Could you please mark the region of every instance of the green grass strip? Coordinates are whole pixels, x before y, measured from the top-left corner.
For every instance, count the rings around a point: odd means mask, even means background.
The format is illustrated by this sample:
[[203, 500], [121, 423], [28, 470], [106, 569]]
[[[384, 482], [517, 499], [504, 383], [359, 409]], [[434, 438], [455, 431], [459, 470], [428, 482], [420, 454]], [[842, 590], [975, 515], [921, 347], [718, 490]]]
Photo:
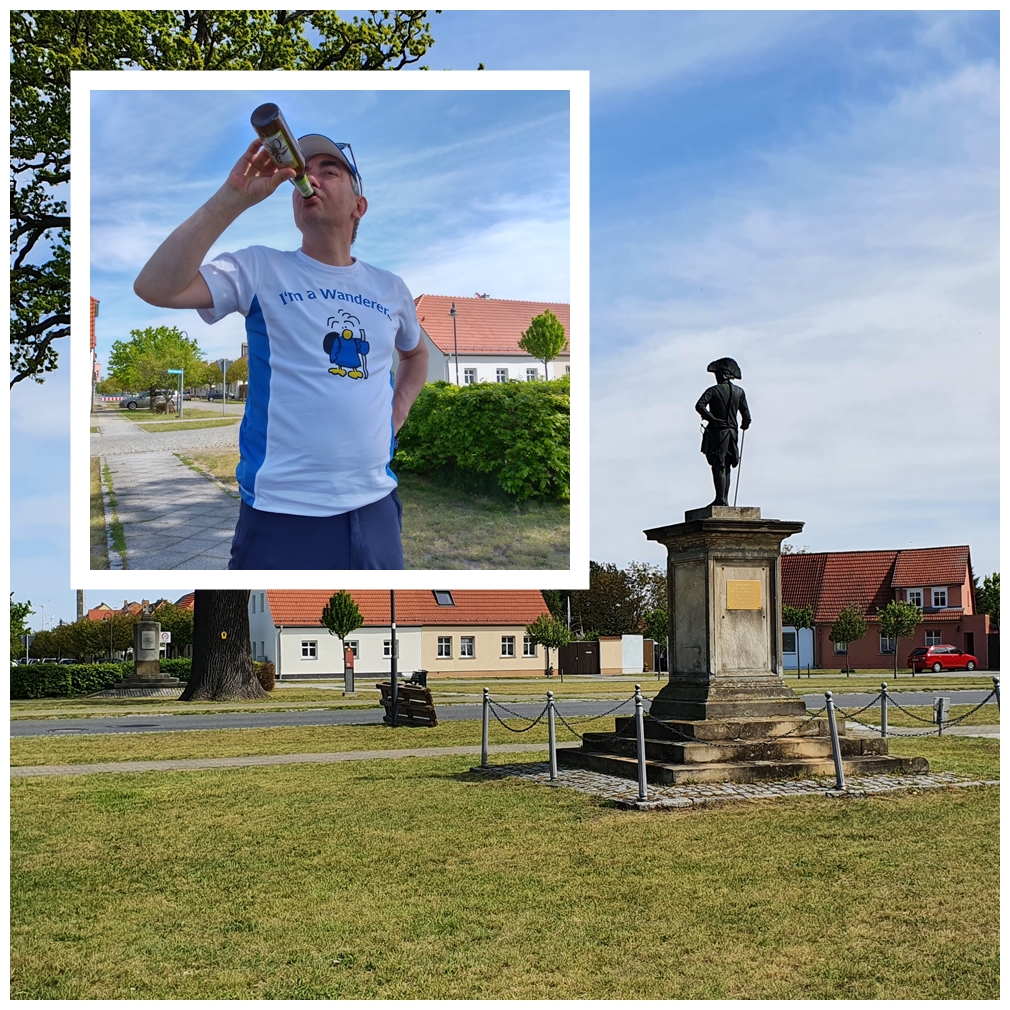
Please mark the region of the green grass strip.
[[110, 514], [107, 518], [113, 547], [120, 555], [124, 570], [129, 568], [127, 556], [125, 533], [116, 511], [117, 505], [111, 471], [106, 460], [104, 464], [103, 472], [109, 504]]
[[206, 420], [167, 422], [137, 423], [138, 427], [148, 432], [159, 432], [169, 430], [175, 431], [211, 428], [234, 425], [238, 423], [241, 418], [224, 418], [216, 420]]

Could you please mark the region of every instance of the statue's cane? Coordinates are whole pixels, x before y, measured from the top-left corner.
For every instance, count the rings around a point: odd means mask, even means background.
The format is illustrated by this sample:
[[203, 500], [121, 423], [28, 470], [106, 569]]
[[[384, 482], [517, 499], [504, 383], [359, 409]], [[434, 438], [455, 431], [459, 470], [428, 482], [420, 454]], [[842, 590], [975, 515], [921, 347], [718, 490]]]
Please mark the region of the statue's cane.
[[735, 508], [737, 504], [737, 500], [739, 489], [740, 475], [740, 471], [742, 467], [742, 461], [745, 437], [746, 429], [741, 429], [741, 437], [740, 450], [737, 467], [738, 471], [733, 506]]

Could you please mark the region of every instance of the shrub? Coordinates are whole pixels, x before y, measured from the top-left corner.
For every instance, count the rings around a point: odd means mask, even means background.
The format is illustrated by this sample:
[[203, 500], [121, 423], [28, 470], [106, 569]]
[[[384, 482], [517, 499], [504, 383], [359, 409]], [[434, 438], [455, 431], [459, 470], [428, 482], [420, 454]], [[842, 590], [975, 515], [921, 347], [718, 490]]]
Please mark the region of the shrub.
[[501, 489], [519, 501], [531, 498], [569, 499], [570, 445], [569, 381], [566, 377], [542, 382], [481, 383], [460, 387], [441, 381], [425, 385], [399, 433], [394, 466], [424, 474], [454, 469], [494, 475]]
[[187, 683], [190, 677], [192, 662], [191, 658], [180, 657], [172, 659], [162, 659], [160, 665], [161, 672], [165, 675], [175, 677]]
[[37, 663], [26, 666], [19, 666], [11, 668], [11, 699], [27, 699], [53, 697], [68, 697], [93, 693], [106, 689], [133, 672], [133, 663], [115, 663], [66, 665]]
[[268, 661], [254, 661], [254, 671], [261, 685], [265, 691], [269, 692], [273, 690], [276, 682], [275, 677], [275, 668], [273, 663]]

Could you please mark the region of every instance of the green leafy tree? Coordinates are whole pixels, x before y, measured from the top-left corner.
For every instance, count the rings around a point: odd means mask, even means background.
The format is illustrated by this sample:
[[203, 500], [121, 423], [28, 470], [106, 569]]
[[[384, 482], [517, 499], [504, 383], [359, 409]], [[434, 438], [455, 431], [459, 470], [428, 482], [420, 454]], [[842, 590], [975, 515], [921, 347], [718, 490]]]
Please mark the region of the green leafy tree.
[[28, 378], [40, 383], [58, 364], [56, 342], [70, 335], [69, 266], [70, 224], [66, 196], [70, 175], [70, 73], [74, 70], [260, 70], [268, 69], [347, 70], [399, 69], [418, 62], [433, 42], [426, 11], [375, 11], [346, 20], [334, 11], [160, 10], [15, 10], [10, 15], [11, 133], [11, 228], [10, 347], [11, 385]]
[[175, 377], [169, 375], [168, 369], [183, 369], [185, 382], [186, 373], [202, 370], [204, 364], [197, 340], [189, 338], [176, 327], [160, 326], [131, 331], [130, 341], [114, 341], [109, 359], [109, 375], [131, 390], [147, 390], [152, 394], [151, 409], [155, 407], [153, 393], [158, 389], [173, 387]]
[[30, 600], [23, 602], [16, 602], [13, 598], [13, 592], [10, 592], [10, 658], [25, 656], [25, 647], [24, 636], [31, 632], [27, 617], [35, 613]]
[[232, 362], [228, 367], [226, 375], [228, 383], [239, 382], [245, 382], [248, 378], [248, 359], [244, 358], [239, 358]]
[[158, 621], [161, 625], [162, 630], [171, 633], [171, 650], [177, 654], [193, 643], [193, 610], [188, 608], [180, 607], [169, 601], [165, 601], [157, 606], [152, 615], [152, 619]]
[[545, 675], [550, 672], [550, 649], [558, 650], [569, 643], [572, 637], [566, 623], [549, 614], [540, 614], [535, 621], [526, 626], [525, 632], [535, 643], [544, 647], [545, 653]]
[[999, 626], [1000, 600], [1000, 573], [996, 572], [985, 576], [980, 587], [976, 579], [975, 586], [976, 604], [978, 612], [989, 615], [994, 625]]
[[782, 625], [795, 628], [797, 633], [796, 653], [797, 657], [797, 673], [799, 673], [799, 631], [805, 629], [811, 629], [813, 625], [813, 608], [809, 605], [801, 607], [794, 607], [787, 605], [782, 606]]
[[852, 603], [842, 608], [829, 633], [829, 640], [834, 643], [843, 645], [845, 650], [845, 673], [849, 673], [848, 660], [848, 644], [861, 639], [866, 635], [867, 626], [861, 610]]
[[909, 638], [913, 636], [916, 628], [923, 619], [923, 611], [914, 604], [896, 600], [892, 600], [884, 608], [879, 608], [877, 613], [880, 629], [880, 633], [884, 636], [894, 638], [895, 642], [894, 653], [894, 677], [898, 677], [898, 639], [903, 638]]
[[342, 644], [347, 635], [363, 625], [364, 619], [356, 603], [350, 594], [342, 590], [333, 594], [323, 609], [320, 618], [322, 624], [328, 629], [329, 633], [340, 638]]
[[566, 341], [564, 326], [548, 308], [545, 312], [533, 318], [529, 327], [518, 342], [518, 346], [532, 356], [544, 362], [545, 367], [545, 377], [546, 379], [548, 362], [556, 358], [565, 345]]
[[106, 395], [114, 395], [133, 391], [127, 389], [121, 381], [111, 376], [96, 384], [96, 390], [99, 394]]

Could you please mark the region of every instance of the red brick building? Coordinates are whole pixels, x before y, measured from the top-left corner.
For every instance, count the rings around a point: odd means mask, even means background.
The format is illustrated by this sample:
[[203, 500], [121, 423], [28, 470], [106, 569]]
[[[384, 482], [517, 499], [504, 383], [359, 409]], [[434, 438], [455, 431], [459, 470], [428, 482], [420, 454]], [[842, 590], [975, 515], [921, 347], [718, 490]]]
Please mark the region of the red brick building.
[[892, 600], [915, 603], [922, 609], [924, 618], [912, 639], [900, 639], [897, 643], [899, 669], [905, 669], [908, 655], [913, 648], [948, 643], [978, 657], [980, 669], [989, 668], [988, 641], [990, 617], [977, 613], [969, 546], [957, 546], [907, 550], [841, 552], [785, 555], [782, 559], [782, 587], [784, 604], [795, 607], [812, 606], [814, 627], [814, 664], [821, 668], [843, 668], [847, 658], [829, 639], [831, 627], [842, 608], [851, 603], [859, 608], [868, 626], [863, 639], [848, 644], [847, 665], [857, 669], [878, 669], [893, 666], [895, 643], [881, 636], [876, 614]]

